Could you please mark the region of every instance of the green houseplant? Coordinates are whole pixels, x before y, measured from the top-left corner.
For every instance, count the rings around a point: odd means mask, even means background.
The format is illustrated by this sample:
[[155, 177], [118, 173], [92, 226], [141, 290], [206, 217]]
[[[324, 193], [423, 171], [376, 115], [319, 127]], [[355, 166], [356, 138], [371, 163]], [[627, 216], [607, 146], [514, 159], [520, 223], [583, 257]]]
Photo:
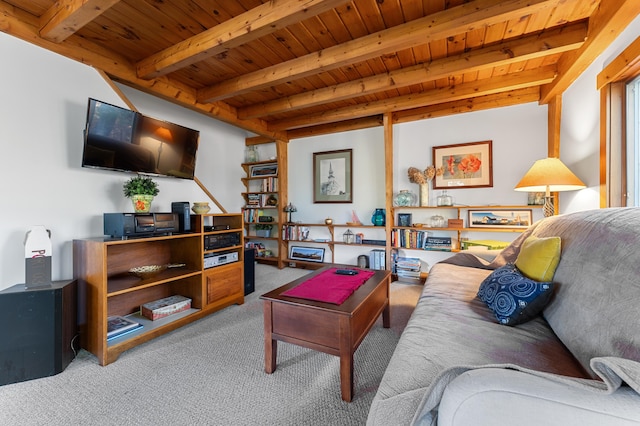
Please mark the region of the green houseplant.
[[135, 212], [144, 213], [149, 212], [153, 199], [159, 192], [158, 184], [149, 177], [145, 176], [137, 175], [126, 181], [123, 186], [123, 192], [126, 197], [131, 199], [134, 207]]

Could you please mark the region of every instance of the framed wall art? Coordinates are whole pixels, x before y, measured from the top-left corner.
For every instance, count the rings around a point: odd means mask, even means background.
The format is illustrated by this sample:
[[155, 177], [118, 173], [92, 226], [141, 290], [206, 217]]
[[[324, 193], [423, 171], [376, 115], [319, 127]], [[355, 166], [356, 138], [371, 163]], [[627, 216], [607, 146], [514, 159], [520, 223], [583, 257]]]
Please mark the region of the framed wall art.
[[278, 174], [278, 164], [272, 163], [273, 164], [257, 165], [251, 166], [250, 173], [250, 177], [276, 177]]
[[313, 185], [314, 203], [351, 203], [353, 199], [352, 186], [352, 149], [318, 152], [313, 154]]
[[492, 141], [476, 142], [433, 147], [433, 163], [436, 168], [443, 167], [443, 175], [435, 176], [433, 186], [434, 189], [474, 188], [493, 186], [492, 149]]
[[297, 260], [304, 261], [321, 263], [324, 261], [324, 257], [325, 249], [323, 248], [310, 247], [296, 246], [291, 246], [290, 251], [289, 258], [292, 260]]
[[468, 223], [470, 228], [528, 228], [532, 223], [532, 210], [528, 209], [514, 209], [510, 210], [488, 209], [470, 209], [468, 212], [469, 218]]
[[397, 225], [401, 227], [411, 227], [412, 225], [412, 214], [410, 213], [398, 213], [398, 221]]

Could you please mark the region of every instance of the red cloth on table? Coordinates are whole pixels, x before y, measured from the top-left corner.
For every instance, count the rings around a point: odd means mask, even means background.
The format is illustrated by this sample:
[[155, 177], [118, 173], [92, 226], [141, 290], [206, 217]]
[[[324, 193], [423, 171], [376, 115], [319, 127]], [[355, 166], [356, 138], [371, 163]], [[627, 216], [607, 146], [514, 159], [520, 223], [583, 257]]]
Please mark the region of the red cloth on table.
[[355, 275], [342, 275], [334, 273], [338, 268], [331, 268], [316, 276], [282, 293], [283, 296], [295, 297], [340, 305], [357, 289], [365, 283], [376, 272], [363, 270], [355, 268], [350, 268], [358, 271], [359, 273]]

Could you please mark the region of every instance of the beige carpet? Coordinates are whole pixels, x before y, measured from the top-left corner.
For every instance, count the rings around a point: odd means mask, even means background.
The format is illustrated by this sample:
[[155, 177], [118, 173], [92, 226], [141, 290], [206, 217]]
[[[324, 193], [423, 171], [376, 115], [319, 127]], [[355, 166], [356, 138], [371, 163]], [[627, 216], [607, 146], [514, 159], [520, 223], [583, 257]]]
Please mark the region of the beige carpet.
[[65, 371], [55, 376], [0, 387], [0, 425], [347, 425], [361, 425], [365, 423], [368, 409], [393, 350], [422, 290], [421, 286], [393, 283], [391, 291], [391, 329], [383, 329], [380, 319], [355, 353], [355, 387], [353, 400], [350, 404], [341, 400], [339, 381], [339, 358], [289, 344], [279, 342], [277, 370], [271, 375], [264, 373], [262, 304], [259, 295], [307, 273], [305, 270], [257, 265], [256, 292], [246, 297], [244, 305], [230, 307], [187, 326], [123, 353], [115, 363], [101, 368], [94, 356], [83, 350]]

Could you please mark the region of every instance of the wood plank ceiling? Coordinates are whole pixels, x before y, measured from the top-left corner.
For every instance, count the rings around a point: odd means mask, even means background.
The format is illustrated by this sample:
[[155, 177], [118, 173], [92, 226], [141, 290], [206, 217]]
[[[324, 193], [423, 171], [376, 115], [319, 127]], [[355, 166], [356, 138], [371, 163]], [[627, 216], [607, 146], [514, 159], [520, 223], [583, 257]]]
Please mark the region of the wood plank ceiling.
[[545, 104], [561, 94], [640, 12], [639, 0], [193, 0], [0, 0], [0, 30], [9, 34], [97, 68], [115, 80], [240, 127], [270, 139], [287, 140], [303, 136], [380, 125], [383, 114], [390, 113], [394, 123], [534, 101]]

